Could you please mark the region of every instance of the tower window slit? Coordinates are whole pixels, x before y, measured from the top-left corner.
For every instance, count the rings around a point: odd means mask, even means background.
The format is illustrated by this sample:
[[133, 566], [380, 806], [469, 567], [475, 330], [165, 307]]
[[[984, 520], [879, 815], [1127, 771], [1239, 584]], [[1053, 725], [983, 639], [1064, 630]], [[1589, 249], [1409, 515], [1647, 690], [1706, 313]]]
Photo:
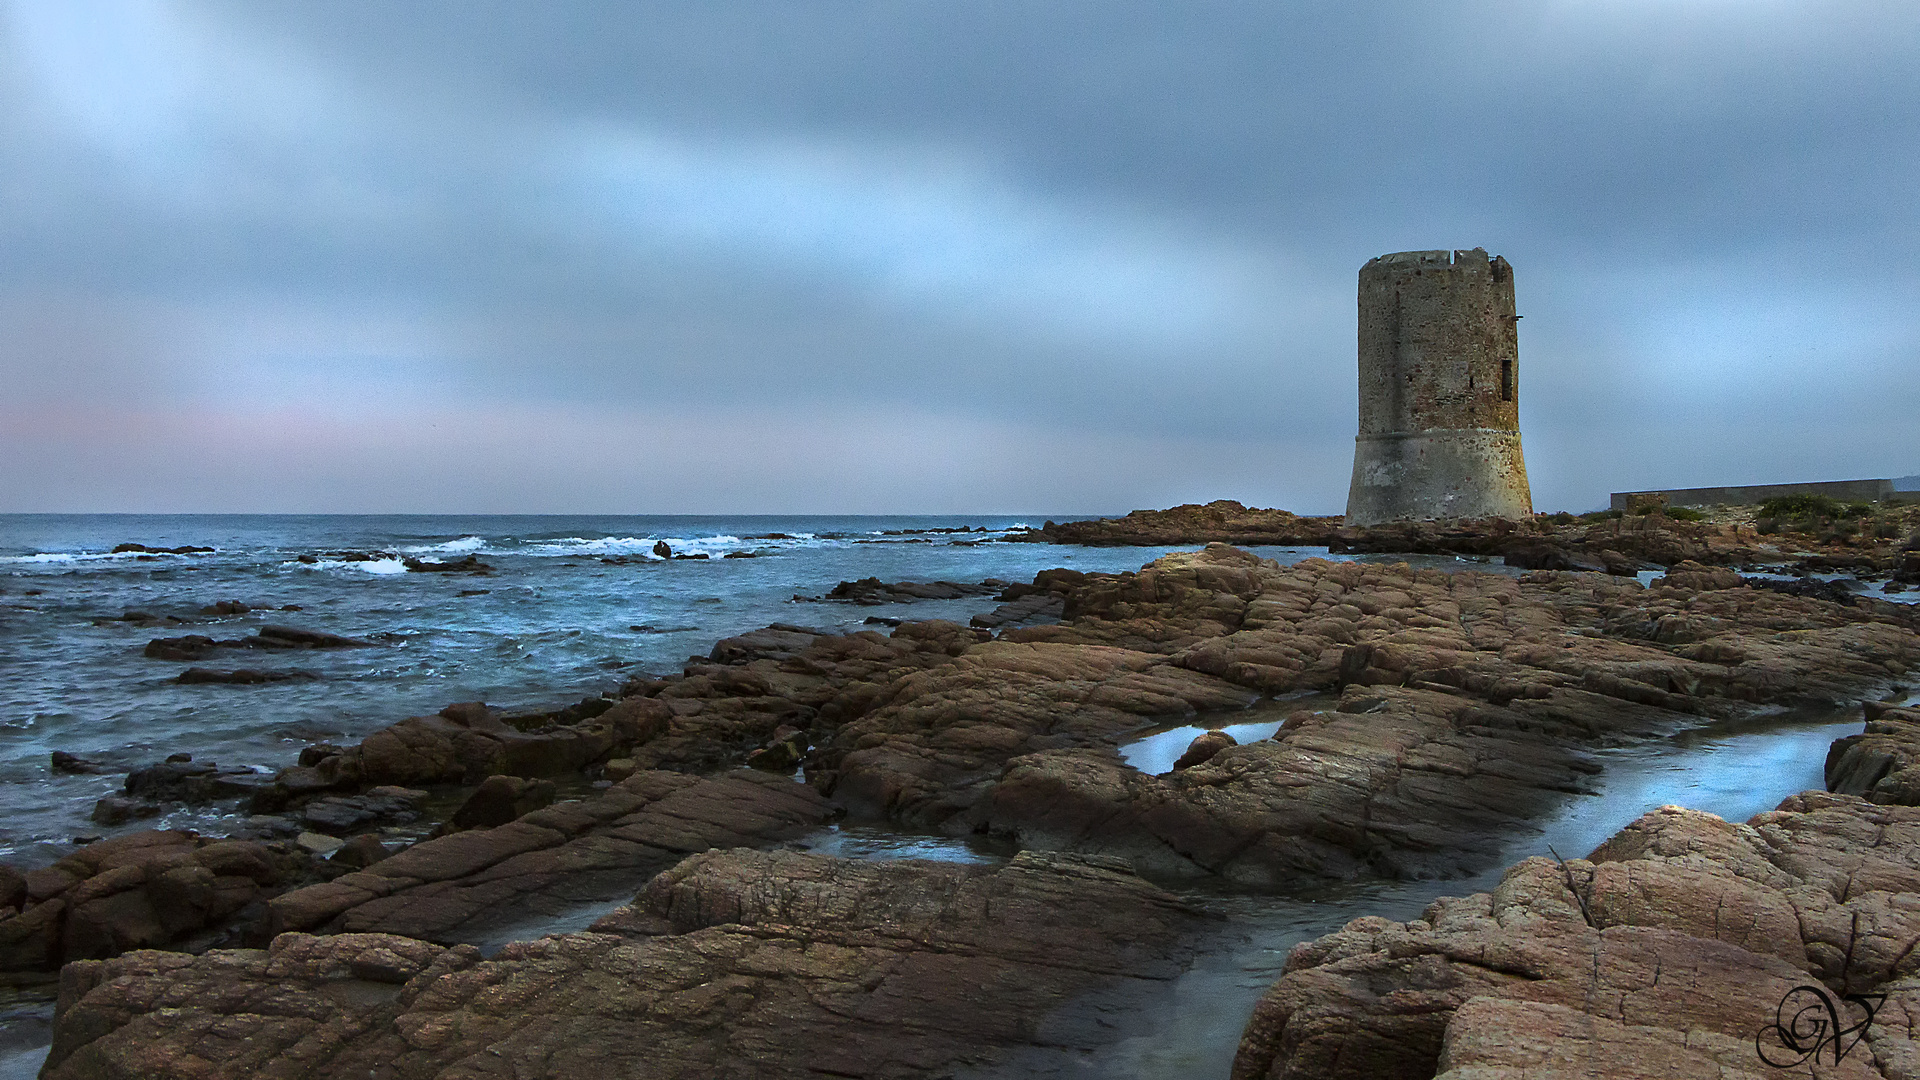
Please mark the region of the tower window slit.
[[1513, 400], [1513, 360], [1509, 358], [1501, 358], [1501, 398], [1504, 402]]

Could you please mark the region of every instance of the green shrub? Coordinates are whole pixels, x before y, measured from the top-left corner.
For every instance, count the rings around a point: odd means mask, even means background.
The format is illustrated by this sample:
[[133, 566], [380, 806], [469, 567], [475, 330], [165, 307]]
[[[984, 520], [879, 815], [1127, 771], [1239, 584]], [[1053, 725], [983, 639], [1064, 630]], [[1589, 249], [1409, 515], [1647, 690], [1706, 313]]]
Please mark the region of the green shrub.
[[1755, 523], [1756, 531], [1762, 535], [1773, 535], [1779, 531], [1779, 525], [1777, 519], [1772, 517], [1758, 517]]
[[1695, 508], [1680, 506], [1672, 506], [1665, 509], [1666, 516], [1674, 520], [1696, 522], [1704, 520], [1706, 515], [1701, 511]]
[[1759, 506], [1759, 516], [1778, 518], [1837, 518], [1843, 515], [1845, 508], [1837, 501], [1829, 497], [1815, 494], [1792, 494], [1765, 499]]
[[1864, 519], [1874, 516], [1874, 509], [1871, 504], [1862, 502], [1846, 504], [1843, 508], [1841, 516], [1856, 519]]
[[1900, 535], [1900, 526], [1894, 522], [1880, 519], [1875, 525], [1874, 532], [1877, 537], [1883, 539], [1894, 539]]
[[1552, 525], [1562, 526], [1574, 524], [1578, 520], [1571, 512], [1563, 511], [1541, 516], [1544, 521]]

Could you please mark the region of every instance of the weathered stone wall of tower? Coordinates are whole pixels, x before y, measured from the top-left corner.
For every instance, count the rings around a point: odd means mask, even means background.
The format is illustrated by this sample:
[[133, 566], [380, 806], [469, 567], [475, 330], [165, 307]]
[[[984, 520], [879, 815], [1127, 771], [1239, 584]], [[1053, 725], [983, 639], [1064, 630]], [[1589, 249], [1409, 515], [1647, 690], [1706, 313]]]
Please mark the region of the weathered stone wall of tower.
[[1392, 520], [1527, 516], [1532, 511], [1518, 428], [1519, 374], [1513, 276], [1507, 261], [1476, 250], [1400, 252], [1371, 260], [1360, 270], [1358, 295], [1359, 429], [1347, 513], [1348, 524], [1375, 524]]

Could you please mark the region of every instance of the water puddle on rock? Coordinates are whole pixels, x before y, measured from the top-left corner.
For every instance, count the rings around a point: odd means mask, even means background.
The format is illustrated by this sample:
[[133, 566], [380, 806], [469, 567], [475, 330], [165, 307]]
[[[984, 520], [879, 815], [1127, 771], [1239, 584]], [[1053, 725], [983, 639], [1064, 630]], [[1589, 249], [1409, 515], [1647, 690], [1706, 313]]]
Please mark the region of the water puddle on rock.
[[[1203, 724], [1189, 724], [1148, 730], [1118, 748], [1121, 758], [1130, 766], [1151, 776], [1170, 772], [1195, 738], [1208, 731], [1221, 731], [1233, 737], [1236, 743], [1243, 744], [1271, 738], [1288, 716], [1296, 710], [1329, 711], [1339, 703], [1336, 695], [1314, 694], [1263, 701], [1240, 713], [1214, 714]], [[1225, 723], [1229, 718], [1238, 722]]]

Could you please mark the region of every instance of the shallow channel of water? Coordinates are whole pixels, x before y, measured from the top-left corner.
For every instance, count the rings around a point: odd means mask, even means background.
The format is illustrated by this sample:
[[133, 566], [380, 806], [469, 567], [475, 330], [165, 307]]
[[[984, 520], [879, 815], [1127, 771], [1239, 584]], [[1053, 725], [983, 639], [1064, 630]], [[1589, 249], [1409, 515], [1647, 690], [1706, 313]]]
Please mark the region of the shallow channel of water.
[[[1332, 932], [1359, 915], [1376, 915], [1398, 921], [1416, 918], [1434, 899], [1491, 890], [1509, 864], [1554, 850], [1567, 859], [1582, 857], [1621, 828], [1652, 808], [1673, 803], [1741, 822], [1804, 789], [1823, 789], [1825, 756], [1833, 740], [1862, 730], [1858, 706], [1800, 711], [1692, 729], [1667, 738], [1596, 753], [1604, 766], [1594, 795], [1570, 798], [1561, 810], [1536, 823], [1537, 832], [1514, 837], [1496, 865], [1471, 878], [1436, 881], [1371, 881], [1305, 891], [1289, 896], [1188, 892], [1195, 905], [1225, 916], [1231, 928], [1188, 971], [1144, 1001], [1081, 1001], [1057, 1018], [1059, 1048], [1026, 1053], [1008, 1063], [969, 1075], [984, 1077], [1127, 1076], [1151, 1080], [1226, 1078], [1247, 1019], [1261, 995], [1281, 975], [1287, 955], [1296, 944]], [[1183, 748], [1200, 729], [1176, 729], [1159, 735], [1163, 747], [1149, 755], [1156, 762], [1174, 740]], [[1129, 1033], [1088, 1051], [1086, 1033], [1095, 1028]]]

